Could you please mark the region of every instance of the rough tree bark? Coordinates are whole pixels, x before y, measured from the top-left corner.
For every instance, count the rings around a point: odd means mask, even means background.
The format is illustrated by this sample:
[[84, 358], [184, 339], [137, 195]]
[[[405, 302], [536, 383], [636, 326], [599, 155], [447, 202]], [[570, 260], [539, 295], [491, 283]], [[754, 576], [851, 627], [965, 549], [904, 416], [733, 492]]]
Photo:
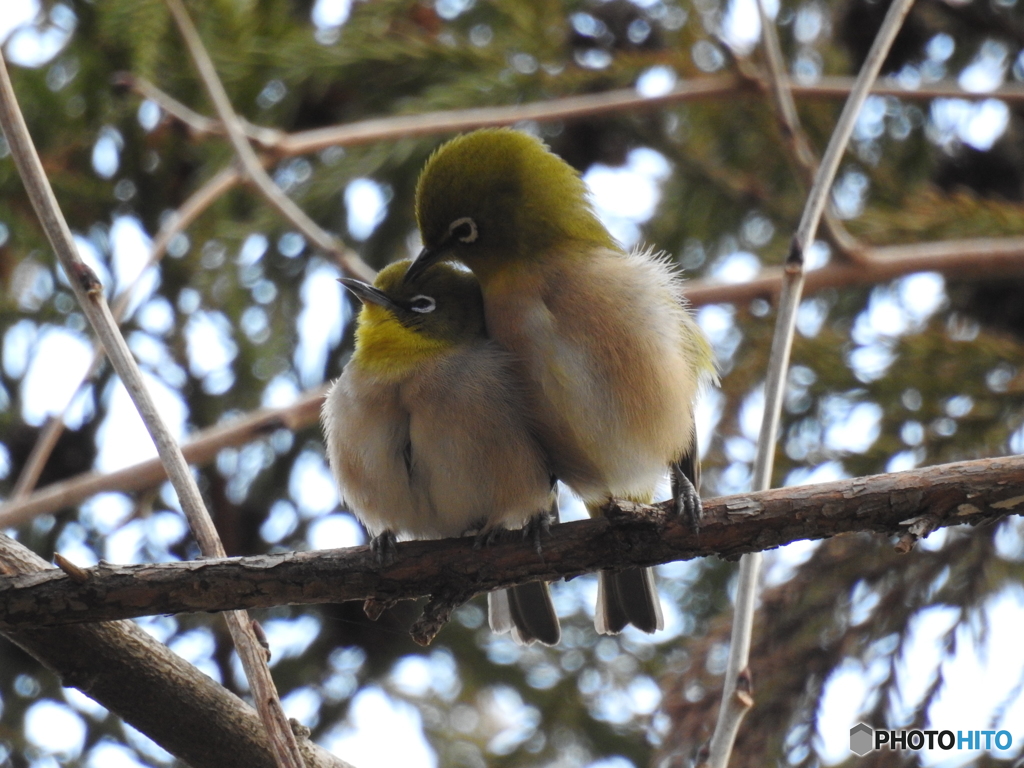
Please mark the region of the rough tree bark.
[[731, 558], [803, 539], [818, 539], [861, 530], [901, 536], [896, 548], [908, 551], [915, 540], [942, 526], [991, 523], [1006, 515], [1024, 513], [1024, 455], [940, 465], [918, 470], [731, 496], [706, 501], [704, 521], [698, 534], [667, 512], [668, 503], [650, 506], [620, 503], [617, 516], [555, 525], [540, 554], [516, 536], [483, 551], [473, 548], [472, 538], [400, 543], [397, 562], [380, 571], [367, 547], [159, 564], [56, 569], [0, 578], [0, 631], [169, 613], [265, 607], [288, 603], [322, 603], [371, 598], [382, 601], [430, 596], [452, 606], [480, 593], [536, 579], [570, 578], [593, 570], [660, 563], [709, 555]]
[[[2, 633], [57, 675], [65, 686], [78, 688], [193, 768], [274, 768], [275, 762], [264, 727], [254, 709], [131, 622], [123, 621], [45, 629], [24, 629]], [[46, 562], [12, 539], [0, 534], [0, 572], [9, 578], [14, 574], [28, 576], [53, 570]], [[299, 745], [308, 768], [348, 768], [352, 766], [300, 736]]]

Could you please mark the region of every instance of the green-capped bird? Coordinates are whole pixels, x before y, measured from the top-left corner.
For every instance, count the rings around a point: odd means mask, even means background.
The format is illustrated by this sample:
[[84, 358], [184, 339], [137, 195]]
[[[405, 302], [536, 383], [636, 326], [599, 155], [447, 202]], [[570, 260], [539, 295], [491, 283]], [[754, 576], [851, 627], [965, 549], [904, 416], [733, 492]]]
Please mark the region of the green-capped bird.
[[[542, 525], [553, 506], [552, 475], [547, 459], [528, 426], [523, 384], [510, 355], [486, 337], [480, 289], [474, 276], [444, 263], [424, 270], [413, 280], [402, 281], [411, 262], [403, 260], [382, 269], [373, 286], [353, 279], [340, 280], [363, 303], [357, 321], [354, 354], [327, 396], [321, 413], [329, 462], [347, 504], [372, 535], [371, 545], [382, 562], [392, 557], [396, 536], [425, 539], [459, 536], [475, 529], [483, 539], [498, 529]], [[534, 582], [489, 595], [490, 624], [495, 632], [511, 631], [517, 642], [557, 644], [561, 632], [546, 583]]]
[[[488, 333], [517, 358], [529, 383], [532, 414], [556, 475], [583, 498], [591, 515], [598, 515], [612, 496], [647, 503], [669, 469], [677, 509], [696, 526], [700, 516], [699, 461], [694, 423], [695, 400], [702, 385], [715, 379], [713, 355], [708, 341], [685, 307], [678, 278], [665, 259], [650, 252], [625, 252], [597, 218], [580, 175], [531, 135], [508, 129], [487, 129], [460, 136], [439, 148], [426, 164], [417, 186], [416, 213], [424, 247], [406, 276], [413, 283], [431, 265], [451, 258], [460, 260], [480, 279]], [[648, 633], [664, 627], [661, 609], [650, 568], [600, 573], [595, 625], [600, 633], [616, 633], [630, 623]]]

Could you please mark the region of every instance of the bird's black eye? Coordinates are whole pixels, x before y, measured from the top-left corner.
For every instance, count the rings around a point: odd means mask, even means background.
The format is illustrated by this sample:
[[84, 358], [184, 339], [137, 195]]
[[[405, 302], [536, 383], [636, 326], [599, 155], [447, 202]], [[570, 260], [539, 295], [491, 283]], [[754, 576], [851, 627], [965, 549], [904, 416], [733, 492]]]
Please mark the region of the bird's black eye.
[[477, 240], [478, 236], [478, 231], [475, 222], [470, 217], [462, 217], [452, 222], [449, 227], [449, 235], [461, 242], [466, 243], [471, 243]]
[[434, 311], [436, 304], [434, 298], [424, 295], [418, 295], [413, 297], [409, 303], [409, 309], [412, 311], [425, 314]]

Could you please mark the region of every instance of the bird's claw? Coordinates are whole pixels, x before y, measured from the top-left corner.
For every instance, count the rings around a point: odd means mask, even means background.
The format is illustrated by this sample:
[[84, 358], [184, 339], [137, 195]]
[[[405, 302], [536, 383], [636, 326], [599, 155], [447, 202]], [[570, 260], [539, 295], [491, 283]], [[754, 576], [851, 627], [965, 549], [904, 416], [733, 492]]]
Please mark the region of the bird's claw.
[[371, 539], [369, 546], [377, 561], [378, 566], [382, 568], [391, 565], [397, 558], [397, 540], [393, 531], [386, 530]]
[[695, 532], [699, 531], [703, 512], [701, 499], [694, 485], [678, 465], [672, 465], [672, 486], [674, 506], [674, 514], [685, 517], [690, 528]]
[[[542, 550], [542, 537], [549, 534], [553, 516], [550, 511], [545, 510], [536, 514], [525, 523], [521, 530], [523, 540], [532, 540], [536, 551], [539, 555]], [[485, 528], [475, 534], [473, 548], [478, 549], [485, 547], [490, 547], [500, 540], [504, 535], [512, 532], [502, 527]]]
[[503, 529], [497, 527], [492, 528], [485, 528], [475, 535], [474, 540], [473, 548], [478, 549], [492, 546], [498, 540]]
[[524, 540], [532, 540], [535, 550], [539, 556], [542, 552], [542, 538], [550, 533], [550, 529], [552, 521], [552, 514], [548, 511], [544, 511], [535, 515], [529, 519], [522, 529], [522, 536]]

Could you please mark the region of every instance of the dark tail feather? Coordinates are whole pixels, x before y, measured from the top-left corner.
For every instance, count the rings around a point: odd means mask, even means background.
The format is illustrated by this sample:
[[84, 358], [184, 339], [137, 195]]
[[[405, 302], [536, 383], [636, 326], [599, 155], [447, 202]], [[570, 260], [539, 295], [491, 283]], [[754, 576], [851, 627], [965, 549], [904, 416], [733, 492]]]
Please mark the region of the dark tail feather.
[[493, 632], [498, 633], [511, 632], [514, 640], [519, 644], [527, 645], [537, 642], [547, 645], [556, 645], [560, 640], [560, 625], [552, 603], [547, 583], [538, 581], [491, 593], [488, 597], [489, 611], [489, 622]]
[[660, 602], [654, 583], [654, 576], [651, 568], [632, 568], [617, 572], [601, 571], [599, 575], [598, 602], [595, 617], [595, 629], [602, 634], [617, 634], [630, 624], [647, 633], [652, 633], [663, 628], [664, 622]]
[[556, 645], [560, 640], [560, 624], [552, 603], [549, 589], [546, 583], [537, 581], [517, 586], [510, 590], [510, 608], [513, 622], [525, 642], [536, 640], [546, 645]]

